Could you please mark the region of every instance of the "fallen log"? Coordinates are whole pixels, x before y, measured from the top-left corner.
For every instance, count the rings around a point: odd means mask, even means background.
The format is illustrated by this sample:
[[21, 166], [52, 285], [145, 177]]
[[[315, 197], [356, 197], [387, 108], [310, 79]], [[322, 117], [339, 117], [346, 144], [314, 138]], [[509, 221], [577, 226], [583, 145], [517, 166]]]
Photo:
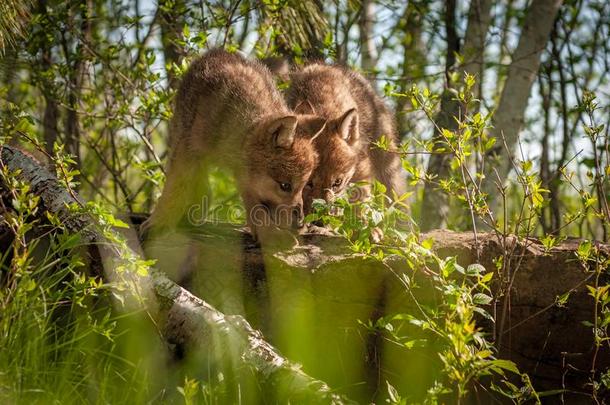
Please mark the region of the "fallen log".
[[[146, 248], [149, 255], [158, 259], [162, 269], [191, 268], [191, 272], [172, 275], [177, 279], [188, 282], [193, 291], [226, 313], [241, 313], [259, 328], [272, 343], [288, 356], [302, 363], [307, 372], [335, 386], [345, 386], [367, 380], [367, 385], [350, 389], [349, 396], [361, 400], [378, 399], [379, 391], [384, 391], [386, 380], [408, 392], [423, 395], [419, 390], [428, 387], [434, 373], [430, 370], [431, 358], [437, 356], [432, 349], [428, 354], [430, 358], [414, 358], [389, 344], [359, 328], [360, 323], [387, 315], [417, 311], [397, 276], [403, 264], [399, 261], [389, 267], [351, 252], [344, 238], [336, 236], [304, 234], [300, 246], [289, 252], [267, 252], [254, 244], [247, 233], [238, 227], [226, 224], [202, 226], [190, 234], [174, 235], [154, 241]], [[522, 372], [528, 373], [538, 391], [566, 389], [565, 398], [583, 399], [590, 391], [591, 368], [594, 354], [594, 337], [592, 327], [583, 322], [593, 320], [594, 303], [585, 286], [592, 281], [592, 273], [587, 273], [575, 254], [582, 240], [569, 239], [550, 249], [545, 249], [539, 241], [530, 238], [500, 237], [491, 233], [474, 234], [445, 231], [433, 231], [420, 236], [434, 241], [434, 249], [440, 257], [456, 256], [462, 267], [477, 262], [496, 274], [495, 300], [487, 309], [496, 319], [496, 324], [480, 319], [498, 350], [497, 357], [514, 361]], [[596, 358], [596, 369], [602, 372], [610, 366], [610, 350], [604, 345]], [[295, 332], [308, 347], [310, 352], [294, 347]], [[494, 261], [501, 257], [507, 262], [501, 277]], [[606, 256], [610, 254], [610, 246], [597, 243], [597, 248]], [[434, 306], [434, 297], [421, 298]], [[601, 281], [607, 283], [610, 278], [606, 274]]]

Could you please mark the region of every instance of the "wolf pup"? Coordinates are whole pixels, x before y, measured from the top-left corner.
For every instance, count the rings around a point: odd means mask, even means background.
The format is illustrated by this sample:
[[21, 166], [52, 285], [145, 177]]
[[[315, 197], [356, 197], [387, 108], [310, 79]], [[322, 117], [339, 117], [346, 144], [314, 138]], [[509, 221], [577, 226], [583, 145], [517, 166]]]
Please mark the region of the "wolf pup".
[[317, 162], [313, 140], [324, 128], [325, 120], [311, 115], [296, 115], [287, 106], [282, 96], [276, 88], [268, 69], [261, 64], [221, 50], [212, 50], [193, 62], [183, 78], [176, 96], [174, 116], [170, 124], [170, 155], [168, 164], [166, 185], [147, 226], [150, 234], [162, 229], [173, 228], [188, 221], [193, 224], [193, 213], [201, 216], [203, 196], [209, 195], [207, 175], [211, 164], [232, 170], [245, 207], [247, 222], [253, 235], [260, 240], [280, 229], [293, 229], [301, 226], [303, 217], [302, 192]]
[[[370, 145], [385, 136], [389, 150], [395, 150], [398, 143], [398, 137], [393, 115], [368, 81], [362, 75], [343, 67], [313, 63], [291, 74], [290, 86], [286, 93], [288, 104], [298, 112], [307, 112], [318, 115], [327, 120], [326, 128], [315, 142], [320, 160], [304, 191], [304, 202], [306, 214], [310, 211], [312, 199], [321, 198], [330, 201], [345, 189], [348, 183], [363, 181], [370, 183], [376, 179], [386, 186], [388, 196], [392, 194], [392, 190], [398, 195], [404, 194], [404, 181], [400, 174], [401, 163], [398, 155]], [[355, 200], [362, 200], [368, 198], [370, 186], [365, 186]]]

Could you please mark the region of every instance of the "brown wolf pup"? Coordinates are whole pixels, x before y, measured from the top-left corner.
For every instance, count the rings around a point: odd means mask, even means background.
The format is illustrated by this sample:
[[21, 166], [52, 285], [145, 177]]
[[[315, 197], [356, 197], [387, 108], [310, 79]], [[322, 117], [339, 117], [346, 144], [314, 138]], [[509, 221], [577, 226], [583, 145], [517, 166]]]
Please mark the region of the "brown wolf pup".
[[[388, 196], [392, 194], [392, 190], [400, 196], [404, 191], [404, 181], [400, 174], [401, 163], [398, 155], [384, 151], [371, 145], [385, 135], [389, 150], [395, 150], [398, 143], [398, 137], [393, 115], [383, 101], [377, 94], [367, 79], [355, 72], [343, 67], [315, 63], [291, 74], [291, 82], [286, 94], [289, 106], [300, 112], [306, 111], [318, 115], [327, 120], [326, 128], [315, 142], [320, 159], [303, 194], [306, 213], [310, 211], [313, 198], [322, 198], [329, 202], [345, 189], [349, 182], [365, 181], [369, 183], [376, 179], [386, 186]], [[369, 188], [364, 186], [358, 200], [366, 199], [369, 194]]]
[[209, 165], [218, 165], [232, 171], [245, 206], [248, 224], [255, 238], [262, 238], [280, 229], [301, 227], [303, 217], [302, 191], [317, 162], [317, 156], [312, 140], [324, 129], [324, 119], [309, 115], [295, 115], [288, 107], [275, 85], [267, 68], [261, 64], [221, 50], [212, 50], [194, 61], [183, 78], [176, 97], [174, 115], [170, 125], [170, 155], [168, 164], [166, 185], [146, 228], [153, 234], [162, 229], [173, 228], [186, 222], [193, 224], [193, 214], [205, 214], [205, 200], [208, 190], [207, 174]]

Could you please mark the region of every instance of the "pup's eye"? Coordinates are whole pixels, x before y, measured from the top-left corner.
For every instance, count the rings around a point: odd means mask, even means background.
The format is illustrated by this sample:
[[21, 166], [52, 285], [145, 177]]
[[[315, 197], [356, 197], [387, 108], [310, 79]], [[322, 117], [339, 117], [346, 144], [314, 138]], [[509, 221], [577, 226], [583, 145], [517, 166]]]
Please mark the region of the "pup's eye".
[[313, 187], [313, 183], [314, 182], [310, 181], [306, 184], [305, 188], [310, 189], [314, 188]]
[[280, 186], [280, 189], [285, 192], [289, 192], [292, 191], [292, 186], [290, 183], [284, 182], [278, 182]]
[[340, 187], [343, 181], [340, 177], [333, 182], [332, 187], [334, 189], [336, 189]]

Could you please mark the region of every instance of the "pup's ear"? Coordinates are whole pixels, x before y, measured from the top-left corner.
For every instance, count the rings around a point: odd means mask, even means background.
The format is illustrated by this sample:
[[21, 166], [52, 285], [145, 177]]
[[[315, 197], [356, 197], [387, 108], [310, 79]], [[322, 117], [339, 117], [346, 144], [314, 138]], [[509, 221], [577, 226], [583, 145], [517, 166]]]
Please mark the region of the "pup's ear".
[[307, 115], [311, 115], [315, 114], [315, 110], [313, 106], [309, 101], [310, 100], [303, 100], [298, 103], [294, 109], [294, 112], [298, 114]]
[[273, 144], [277, 147], [288, 148], [292, 145], [294, 141], [297, 123], [297, 116], [284, 116], [273, 121], [269, 126], [267, 131], [271, 135]]
[[338, 121], [339, 135], [342, 139], [351, 144], [355, 142], [358, 138], [359, 132], [359, 123], [358, 114], [356, 108], [352, 108], [344, 113], [342, 117]]

